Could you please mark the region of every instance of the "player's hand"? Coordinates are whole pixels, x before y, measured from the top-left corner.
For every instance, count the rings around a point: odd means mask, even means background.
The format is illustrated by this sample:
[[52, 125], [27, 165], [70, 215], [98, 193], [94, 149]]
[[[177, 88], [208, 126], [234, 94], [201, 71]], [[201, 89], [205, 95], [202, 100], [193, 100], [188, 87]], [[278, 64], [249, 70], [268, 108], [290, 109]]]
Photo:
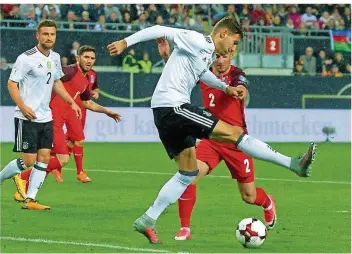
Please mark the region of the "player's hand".
[[169, 57], [170, 53], [170, 46], [168, 42], [168, 41], [163, 38], [159, 38], [156, 40], [158, 44], [158, 49], [160, 56], [164, 58], [164, 59]]
[[127, 42], [124, 40], [119, 40], [121, 41], [116, 41], [112, 43], [107, 46], [108, 50], [109, 50], [110, 56], [114, 56], [119, 55], [127, 48]]
[[99, 93], [97, 89], [96, 89], [92, 91], [91, 94], [93, 99], [97, 100], [99, 97]]
[[238, 85], [240, 86], [236, 86], [237, 91], [238, 95], [238, 97], [241, 101], [242, 100], [246, 97], [247, 97], [248, 93], [248, 91], [246, 87], [242, 85]]
[[82, 114], [81, 109], [74, 101], [71, 105], [71, 108], [75, 113], [78, 119], [81, 120], [82, 118]]
[[116, 123], [117, 122], [121, 120], [121, 116], [117, 113], [110, 110], [107, 110], [106, 115], [114, 119]]
[[32, 120], [36, 119], [37, 118], [34, 111], [29, 107], [25, 105], [24, 105], [20, 107], [19, 107], [22, 113], [27, 119]]
[[236, 87], [231, 86], [227, 86], [225, 92], [226, 94], [232, 97], [237, 98], [238, 98], [239, 94], [238, 96], [238, 89], [237, 91]]

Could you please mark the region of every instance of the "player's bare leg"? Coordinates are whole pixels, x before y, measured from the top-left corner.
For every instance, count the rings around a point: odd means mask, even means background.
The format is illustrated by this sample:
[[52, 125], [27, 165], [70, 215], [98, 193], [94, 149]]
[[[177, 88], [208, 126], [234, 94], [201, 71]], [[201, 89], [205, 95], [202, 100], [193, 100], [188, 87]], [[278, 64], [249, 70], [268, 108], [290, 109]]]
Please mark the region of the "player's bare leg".
[[268, 229], [271, 229], [275, 227], [277, 220], [276, 211], [276, 207], [274, 198], [271, 196], [267, 195], [264, 189], [257, 187], [256, 187], [254, 182], [248, 183], [242, 183], [238, 182], [238, 187], [243, 201], [249, 204], [260, 206], [263, 208], [264, 216], [264, 220], [266, 225]]
[[241, 127], [229, 125], [223, 121], [219, 120], [212, 133], [209, 138], [215, 140], [223, 142], [236, 144], [238, 148], [244, 152], [254, 158], [274, 163], [281, 166], [288, 168], [299, 176], [302, 177], [309, 177], [310, 175], [311, 165], [314, 160], [316, 154], [317, 148], [316, 144], [312, 143], [305, 154], [296, 158], [292, 158], [279, 153], [267, 144], [244, 133], [243, 129]]
[[51, 208], [48, 206], [42, 205], [38, 203], [35, 199], [37, 194], [43, 183], [46, 176], [46, 168], [47, 168], [50, 157], [50, 149], [39, 149], [38, 151], [37, 158], [29, 178], [29, 184], [27, 194], [27, 196], [22, 207], [22, 209], [34, 210], [48, 210]]
[[198, 174], [197, 163], [195, 151], [195, 147], [191, 147], [183, 150], [179, 155], [174, 158], [178, 166], [179, 170], [162, 188], [159, 193], [157, 198], [154, 202], [152, 206], [140, 217], [135, 221], [134, 226], [135, 230], [142, 234], [146, 236], [150, 243], [161, 243], [156, 233], [155, 226], [156, 221], [160, 215], [168, 206], [177, 201], [182, 194], [190, 183], [195, 179]]
[[84, 172], [83, 167], [83, 154], [84, 150], [83, 148], [84, 140], [80, 140], [82, 141], [75, 141], [72, 150], [74, 156], [77, 172], [77, 178], [80, 182], [85, 183], [91, 182], [91, 178]]
[[187, 187], [185, 191], [181, 196], [178, 201], [179, 215], [181, 226], [179, 231], [176, 235], [174, 239], [179, 241], [186, 240], [191, 240], [191, 217], [196, 200], [196, 183], [202, 178], [207, 175], [210, 169], [209, 165], [202, 161], [197, 160], [197, 164], [199, 172], [198, 175], [192, 183]]

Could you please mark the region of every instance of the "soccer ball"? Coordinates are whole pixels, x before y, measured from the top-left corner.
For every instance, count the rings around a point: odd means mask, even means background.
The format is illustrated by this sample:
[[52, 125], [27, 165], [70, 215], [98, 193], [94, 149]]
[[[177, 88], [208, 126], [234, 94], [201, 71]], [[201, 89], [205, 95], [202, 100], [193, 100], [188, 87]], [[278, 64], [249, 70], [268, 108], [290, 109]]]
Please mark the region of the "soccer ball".
[[236, 236], [238, 240], [244, 247], [249, 248], [256, 248], [262, 245], [265, 242], [267, 230], [265, 225], [259, 220], [255, 218], [246, 218], [239, 222], [239, 223], [236, 230]]

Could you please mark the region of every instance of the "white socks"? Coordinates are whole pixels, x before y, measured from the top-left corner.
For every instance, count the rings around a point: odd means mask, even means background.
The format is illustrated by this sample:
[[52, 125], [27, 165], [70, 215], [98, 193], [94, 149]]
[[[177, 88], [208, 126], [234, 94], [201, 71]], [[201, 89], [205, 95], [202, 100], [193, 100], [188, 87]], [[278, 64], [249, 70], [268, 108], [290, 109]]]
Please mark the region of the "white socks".
[[291, 158], [281, 154], [277, 152], [267, 144], [246, 134], [244, 134], [237, 144], [238, 148], [239, 148], [245, 153], [255, 158], [262, 160], [267, 161], [283, 166], [287, 168], [290, 168], [291, 160]]
[[29, 182], [29, 184], [27, 194], [27, 198], [35, 199], [36, 196], [43, 183], [46, 176], [46, 169], [48, 165], [44, 163], [35, 161], [37, 162], [35, 164], [30, 175]]
[[198, 174], [198, 170], [192, 171], [182, 171], [180, 170], [163, 186], [159, 193], [157, 198], [154, 202], [152, 206], [146, 211], [146, 215], [155, 220], [160, 216], [160, 215], [168, 206], [177, 201], [186, 189], [189, 184], [195, 179]]
[[10, 178], [18, 174], [22, 171], [26, 169], [26, 167], [24, 164], [22, 159], [20, 158], [18, 159], [12, 160], [0, 173], [0, 183], [1, 183], [5, 180]]

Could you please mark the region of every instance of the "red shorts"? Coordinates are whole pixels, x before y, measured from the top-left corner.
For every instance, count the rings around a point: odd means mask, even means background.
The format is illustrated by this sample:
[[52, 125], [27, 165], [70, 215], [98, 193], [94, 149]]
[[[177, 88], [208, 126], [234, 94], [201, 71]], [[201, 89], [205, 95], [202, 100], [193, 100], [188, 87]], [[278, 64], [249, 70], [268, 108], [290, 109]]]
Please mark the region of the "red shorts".
[[244, 153], [240, 150], [235, 148], [236, 147], [231, 148], [226, 146], [221, 146], [216, 142], [205, 139], [202, 139], [199, 143], [196, 148], [196, 154], [197, 160], [201, 160], [209, 165], [210, 169], [210, 174], [223, 159], [228, 168], [231, 174], [233, 179], [236, 179], [240, 183], [249, 183], [254, 182], [254, 163], [252, 158]]
[[58, 154], [69, 154], [66, 140], [66, 136], [64, 132], [63, 127], [65, 125], [68, 133], [70, 133], [70, 139], [73, 141], [80, 141], [85, 139], [85, 138], [82, 126], [82, 121], [78, 119], [75, 114], [71, 109], [66, 110], [62, 109], [57, 110], [52, 108], [53, 118], [53, 145], [52, 152]]

